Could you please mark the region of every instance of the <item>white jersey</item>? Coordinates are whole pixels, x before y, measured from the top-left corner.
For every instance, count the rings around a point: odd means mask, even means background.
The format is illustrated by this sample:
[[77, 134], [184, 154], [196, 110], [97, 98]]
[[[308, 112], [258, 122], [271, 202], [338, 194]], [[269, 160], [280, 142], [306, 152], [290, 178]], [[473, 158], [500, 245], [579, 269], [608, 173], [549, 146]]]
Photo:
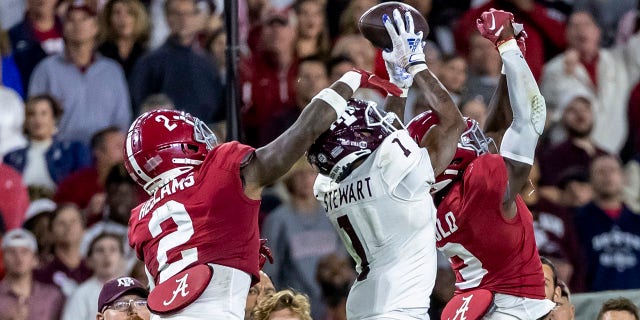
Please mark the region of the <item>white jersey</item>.
[[405, 130], [399, 130], [387, 137], [375, 152], [371, 155], [343, 181], [337, 183], [319, 174], [314, 186], [314, 193], [326, 209], [328, 217], [339, 233], [348, 251], [357, 263], [358, 279], [354, 284], [347, 299], [347, 319], [373, 319], [383, 317], [397, 319], [428, 319], [429, 297], [434, 285], [436, 272], [435, 222], [436, 212], [429, 190], [434, 181], [434, 174], [427, 150], [419, 147]]

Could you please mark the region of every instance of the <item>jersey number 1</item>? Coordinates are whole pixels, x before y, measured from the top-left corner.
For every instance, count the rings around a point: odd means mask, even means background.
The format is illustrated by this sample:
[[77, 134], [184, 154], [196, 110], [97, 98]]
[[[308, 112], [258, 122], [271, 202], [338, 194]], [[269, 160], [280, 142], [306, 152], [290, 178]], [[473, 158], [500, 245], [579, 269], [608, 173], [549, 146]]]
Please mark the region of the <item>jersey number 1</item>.
[[170, 200], [156, 209], [153, 213], [148, 225], [151, 235], [155, 238], [162, 233], [161, 223], [171, 218], [177, 226], [176, 230], [163, 236], [158, 243], [157, 252], [157, 257], [159, 277], [159, 283], [161, 283], [178, 273], [194, 262], [198, 261], [198, 252], [197, 248], [192, 248], [180, 251], [181, 259], [168, 264], [168, 251], [186, 243], [194, 233], [193, 224], [191, 219], [183, 204], [174, 200]]
[[338, 225], [343, 229], [348, 236], [351, 241], [353, 247], [360, 259], [361, 270], [357, 278], [358, 281], [362, 281], [366, 279], [369, 272], [369, 264], [364, 248], [353, 227], [347, 215], [344, 215], [337, 218]]

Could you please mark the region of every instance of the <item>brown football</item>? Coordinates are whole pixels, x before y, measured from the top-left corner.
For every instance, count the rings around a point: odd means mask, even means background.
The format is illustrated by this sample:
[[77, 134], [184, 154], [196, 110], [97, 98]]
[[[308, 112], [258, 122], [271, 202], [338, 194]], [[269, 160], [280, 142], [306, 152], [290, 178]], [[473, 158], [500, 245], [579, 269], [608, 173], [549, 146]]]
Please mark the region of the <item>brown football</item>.
[[366, 11], [360, 18], [358, 22], [358, 26], [362, 34], [375, 46], [381, 49], [391, 49], [392, 45], [391, 40], [382, 21], [382, 16], [386, 13], [393, 22], [393, 9], [399, 9], [404, 21], [404, 15], [407, 11], [411, 12], [414, 22], [415, 32], [422, 31], [423, 33], [423, 39], [426, 39], [429, 29], [426, 19], [414, 8], [406, 4], [399, 2], [393, 1], [379, 4]]

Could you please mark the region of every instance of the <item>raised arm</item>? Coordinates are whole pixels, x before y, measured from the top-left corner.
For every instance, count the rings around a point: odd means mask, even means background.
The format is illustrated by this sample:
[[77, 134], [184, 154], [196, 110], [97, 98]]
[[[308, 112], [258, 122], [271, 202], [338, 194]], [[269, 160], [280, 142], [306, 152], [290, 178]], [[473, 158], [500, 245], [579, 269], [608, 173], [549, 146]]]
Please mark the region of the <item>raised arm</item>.
[[[529, 172], [534, 160], [535, 151], [538, 139], [543, 131], [546, 118], [546, 108], [544, 99], [516, 41], [515, 34], [522, 31], [518, 25], [514, 23], [512, 14], [504, 11], [491, 10], [482, 14], [478, 22], [478, 28], [483, 36], [496, 44], [500, 53], [503, 63], [503, 69], [506, 79], [509, 101], [512, 113], [512, 122], [505, 132], [500, 145], [500, 153], [505, 161], [508, 173], [508, 187], [503, 202], [503, 214], [507, 219], [516, 216], [515, 197], [524, 186], [528, 178]], [[503, 116], [508, 117], [508, 114], [503, 112]], [[505, 104], [500, 108], [507, 108]]]
[[400, 95], [398, 87], [376, 76], [364, 71], [353, 70], [348, 72], [328, 88], [318, 93], [306, 107], [293, 125], [272, 142], [265, 146], [256, 150], [254, 156], [246, 161], [241, 173], [245, 184], [245, 194], [251, 198], [258, 200], [263, 187], [272, 183], [287, 172], [291, 167], [305, 152], [318, 136], [328, 129], [333, 122], [346, 110], [347, 101], [360, 86], [372, 86], [381, 88]]

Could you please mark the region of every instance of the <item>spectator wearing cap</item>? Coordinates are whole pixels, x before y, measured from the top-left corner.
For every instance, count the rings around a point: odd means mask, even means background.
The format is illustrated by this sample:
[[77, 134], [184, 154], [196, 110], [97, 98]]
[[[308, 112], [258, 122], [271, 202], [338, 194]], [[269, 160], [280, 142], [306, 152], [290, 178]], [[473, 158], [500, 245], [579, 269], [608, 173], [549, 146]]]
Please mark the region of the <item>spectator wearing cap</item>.
[[273, 120], [276, 114], [296, 109], [296, 93], [295, 88], [298, 71], [298, 60], [295, 49], [296, 29], [292, 11], [280, 11], [270, 10], [263, 18], [260, 26], [255, 27], [252, 31], [259, 35], [259, 42], [251, 56], [244, 59], [241, 63], [240, 70], [242, 85], [242, 93], [243, 105], [242, 116], [246, 143], [255, 147], [263, 146], [269, 142], [268, 135], [265, 131], [270, 130], [265, 125]]
[[67, 300], [63, 311], [62, 320], [86, 319], [91, 319], [95, 313], [98, 306], [98, 300], [101, 289], [106, 282], [119, 276], [124, 276], [121, 272], [122, 268], [124, 251], [123, 250], [122, 238], [118, 235], [110, 233], [103, 233], [92, 239], [87, 256], [87, 261], [94, 273], [92, 277], [80, 284]]
[[95, 52], [98, 29], [96, 13], [92, 8], [80, 2], [72, 4], [67, 10], [64, 22], [65, 51], [45, 59], [37, 65], [31, 78], [29, 88], [29, 97], [47, 92], [60, 101], [64, 112], [58, 126], [58, 138], [63, 141], [79, 140], [87, 144], [94, 133], [110, 126], [116, 126], [124, 131], [128, 129], [131, 119], [130, 98], [124, 73], [118, 63]]
[[44, 0], [40, 1], [30, 0], [25, 0], [27, 9], [24, 18], [21, 22], [9, 29], [9, 35], [13, 48], [15, 62], [20, 72], [22, 83], [22, 88], [26, 91], [28, 87], [30, 77], [34, 69], [39, 62], [50, 55], [61, 53], [64, 48], [62, 21], [55, 15], [57, 0]]
[[45, 198], [41, 198], [31, 202], [27, 210], [25, 221], [23, 224], [23, 228], [35, 235], [37, 241], [39, 254], [41, 258], [45, 258], [49, 254], [52, 240], [49, 229], [50, 223], [50, 216], [57, 207], [56, 203], [49, 199]]
[[562, 173], [571, 168], [587, 171], [592, 159], [596, 157], [608, 153], [592, 139], [591, 134], [594, 126], [593, 97], [588, 92], [581, 90], [574, 90], [566, 92], [559, 107], [561, 117], [560, 122], [567, 137], [563, 141], [546, 149], [541, 150], [539, 160], [541, 175], [539, 183], [545, 190], [541, 190], [554, 202], [558, 203], [560, 193], [558, 187], [559, 179]]
[[24, 229], [15, 229], [6, 233], [2, 239], [3, 260], [7, 276], [0, 282], [0, 319], [24, 319], [33, 320], [37, 319], [52, 320], [59, 319], [64, 299], [57, 287], [37, 282], [33, 277], [33, 271], [38, 264], [37, 253], [37, 244], [33, 235]]
[[95, 320], [137, 319], [150, 320], [150, 312], [147, 305], [148, 290], [136, 279], [129, 277], [121, 277], [109, 281], [105, 283], [100, 292], [98, 300], [98, 311]]
[[130, 86], [134, 109], [137, 114], [143, 101], [151, 94], [164, 93], [174, 101], [177, 108], [185, 111], [209, 123], [224, 119], [224, 107], [221, 81], [214, 63], [204, 53], [197, 42], [197, 35], [203, 26], [200, 20], [195, 18], [198, 14], [198, 10], [195, 0], [167, 0], [164, 6], [165, 13], [171, 34], [165, 43], [159, 48], [142, 57], [135, 65], [130, 78]]
[[28, 145], [24, 148], [17, 149], [7, 154], [3, 161], [22, 173], [24, 182], [31, 188], [45, 188], [52, 197], [58, 185], [65, 178], [74, 172], [91, 164], [91, 157], [88, 148], [83, 144], [77, 141], [60, 141], [56, 135], [58, 123], [63, 114], [63, 110], [55, 98], [47, 94], [30, 97], [26, 104], [24, 130], [28, 138]]

